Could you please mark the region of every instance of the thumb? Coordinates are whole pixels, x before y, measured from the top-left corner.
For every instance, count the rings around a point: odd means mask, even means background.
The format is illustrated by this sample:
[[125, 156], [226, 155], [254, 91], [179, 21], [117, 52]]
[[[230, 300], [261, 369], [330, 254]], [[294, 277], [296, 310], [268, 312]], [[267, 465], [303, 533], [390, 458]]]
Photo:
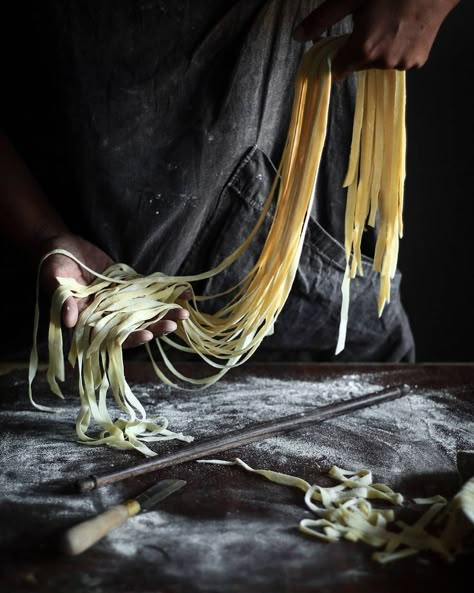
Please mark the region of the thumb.
[[293, 33], [293, 38], [297, 41], [308, 41], [317, 39], [330, 27], [346, 16], [353, 13], [356, 8], [361, 4], [362, 0], [327, 0], [308, 15], [296, 28]]
[[72, 328], [77, 324], [79, 312], [77, 299], [73, 297], [68, 297], [64, 303], [62, 309], [62, 320], [64, 324], [67, 328]]

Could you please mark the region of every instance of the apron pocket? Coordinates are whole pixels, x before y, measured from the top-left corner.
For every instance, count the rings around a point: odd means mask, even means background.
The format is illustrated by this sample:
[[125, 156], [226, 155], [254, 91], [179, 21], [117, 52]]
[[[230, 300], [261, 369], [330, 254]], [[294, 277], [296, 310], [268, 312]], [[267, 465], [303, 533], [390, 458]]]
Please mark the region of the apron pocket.
[[[254, 146], [243, 156], [220, 195], [214, 210], [202, 228], [199, 236], [180, 270], [179, 275], [188, 275], [200, 273], [214, 268], [235, 251], [248, 237], [257, 221], [266, 198], [270, 192], [275, 174], [275, 170], [269, 159], [258, 147]], [[217, 294], [239, 283], [256, 261], [263, 247], [272, 217], [272, 207], [256, 236], [246, 251], [228, 268], [216, 276], [195, 284], [196, 294], [203, 295]], [[203, 303], [202, 307], [208, 310], [215, 310], [226, 301], [217, 299], [210, 304]]]

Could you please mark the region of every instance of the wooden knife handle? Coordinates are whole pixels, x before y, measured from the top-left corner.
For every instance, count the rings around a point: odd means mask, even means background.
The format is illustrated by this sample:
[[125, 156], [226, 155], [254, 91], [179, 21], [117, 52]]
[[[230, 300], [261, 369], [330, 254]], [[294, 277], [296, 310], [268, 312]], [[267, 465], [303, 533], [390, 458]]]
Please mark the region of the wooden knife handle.
[[62, 545], [64, 552], [70, 555], [78, 555], [90, 547], [112, 530], [120, 526], [130, 517], [136, 514], [140, 511], [140, 505], [136, 500], [131, 500], [116, 506], [91, 519], [85, 521], [68, 529], [64, 535]]

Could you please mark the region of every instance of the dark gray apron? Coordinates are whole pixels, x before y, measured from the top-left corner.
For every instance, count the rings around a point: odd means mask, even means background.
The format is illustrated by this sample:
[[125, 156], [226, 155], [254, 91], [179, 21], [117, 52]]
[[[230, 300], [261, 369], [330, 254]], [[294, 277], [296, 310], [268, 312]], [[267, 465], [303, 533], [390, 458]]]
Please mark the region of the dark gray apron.
[[[24, 88], [34, 89], [34, 99], [29, 102], [22, 98], [23, 113], [4, 125], [70, 227], [107, 251], [115, 260], [126, 262], [145, 274], [159, 270], [171, 274], [201, 273], [217, 264], [245, 239], [256, 220], [275, 173], [287, 132], [295, 73], [305, 47], [291, 40], [291, 30], [318, 2], [247, 0], [166, 1], [142, 0], [66, 0], [42, 3], [36, 14], [18, 16], [20, 26], [26, 18], [35, 20], [28, 43], [41, 42], [35, 49], [18, 48], [25, 60], [23, 76], [30, 84], [15, 79]], [[345, 193], [341, 188], [350, 142], [354, 96], [353, 81], [334, 84], [327, 141], [317, 187], [316, 201], [294, 287], [272, 336], [266, 339], [261, 351], [282, 351], [284, 356], [332, 361], [337, 338], [344, 260], [342, 247]], [[378, 280], [366, 258], [365, 277], [353, 281], [347, 347], [337, 360], [412, 360], [413, 338], [399, 299], [399, 275], [394, 283], [392, 302], [379, 320], [376, 311]], [[237, 283], [258, 255], [264, 239], [262, 233], [244, 257], [227, 271], [197, 288], [214, 293]], [[347, 21], [330, 31], [334, 35], [347, 31]], [[373, 236], [366, 234], [365, 253], [372, 250]], [[15, 114], [15, 93], [10, 89], [10, 112]]]

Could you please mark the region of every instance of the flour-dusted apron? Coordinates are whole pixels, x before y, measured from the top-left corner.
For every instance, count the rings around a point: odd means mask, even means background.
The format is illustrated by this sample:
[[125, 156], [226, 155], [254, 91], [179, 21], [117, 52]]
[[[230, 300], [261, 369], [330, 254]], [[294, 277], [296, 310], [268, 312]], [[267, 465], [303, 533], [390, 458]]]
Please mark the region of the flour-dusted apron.
[[[196, 274], [216, 265], [246, 238], [257, 218], [272, 181], [283, 148], [290, 115], [295, 74], [305, 47], [290, 38], [295, 25], [319, 2], [251, 0], [168, 1], [164, 0], [49, 0], [27, 15], [18, 15], [18, 28], [29, 19], [27, 39], [19, 50], [24, 60], [22, 77], [9, 90], [11, 118], [5, 127], [71, 228], [106, 250], [116, 261], [124, 261], [144, 273], [159, 271], [175, 274]], [[341, 188], [350, 144], [355, 86], [351, 80], [334, 84], [327, 140], [316, 192], [316, 199], [294, 288], [272, 335], [261, 348], [318, 360], [332, 360], [337, 339], [344, 260], [342, 249], [345, 193]], [[414, 355], [410, 329], [399, 299], [399, 275], [393, 284], [392, 302], [379, 320], [376, 310], [378, 280], [366, 258], [364, 277], [353, 280], [347, 344], [338, 360], [410, 360]], [[264, 239], [263, 232], [241, 260], [223, 274], [199, 286], [199, 290], [216, 293], [238, 282], [259, 253]], [[331, 30], [333, 35], [348, 31], [347, 21]], [[368, 233], [365, 248], [370, 253], [374, 237]]]

